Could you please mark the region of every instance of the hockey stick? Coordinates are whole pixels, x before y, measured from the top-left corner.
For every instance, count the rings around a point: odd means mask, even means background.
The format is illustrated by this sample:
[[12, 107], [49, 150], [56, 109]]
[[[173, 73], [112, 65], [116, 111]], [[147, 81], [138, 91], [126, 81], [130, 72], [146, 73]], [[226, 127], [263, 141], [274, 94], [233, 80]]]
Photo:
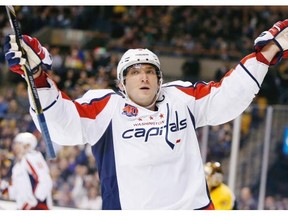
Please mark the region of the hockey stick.
[[46, 121], [43, 112], [38, 94], [35, 84], [32, 72], [28, 61], [26, 52], [25, 51], [22, 47], [20, 41], [22, 39], [22, 35], [20, 27], [18, 23], [15, 11], [13, 7], [14, 6], [5, 6], [7, 12], [11, 27], [13, 30], [15, 34], [16, 42], [18, 46], [22, 53], [23, 58], [25, 58], [26, 62], [24, 66], [22, 67], [28, 87], [31, 93], [32, 102], [33, 102], [37, 116], [43, 138], [45, 142], [46, 148], [47, 153], [49, 158], [52, 159], [56, 157], [52, 142], [50, 136]]

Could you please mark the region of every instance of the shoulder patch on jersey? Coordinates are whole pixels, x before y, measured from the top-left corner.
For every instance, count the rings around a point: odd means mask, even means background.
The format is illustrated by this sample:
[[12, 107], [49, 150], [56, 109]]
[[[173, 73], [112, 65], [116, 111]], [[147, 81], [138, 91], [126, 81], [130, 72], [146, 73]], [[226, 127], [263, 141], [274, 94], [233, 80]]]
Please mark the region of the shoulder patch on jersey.
[[138, 111], [137, 107], [133, 106], [129, 104], [125, 103], [122, 114], [127, 116], [130, 117], [134, 117], [138, 115]]

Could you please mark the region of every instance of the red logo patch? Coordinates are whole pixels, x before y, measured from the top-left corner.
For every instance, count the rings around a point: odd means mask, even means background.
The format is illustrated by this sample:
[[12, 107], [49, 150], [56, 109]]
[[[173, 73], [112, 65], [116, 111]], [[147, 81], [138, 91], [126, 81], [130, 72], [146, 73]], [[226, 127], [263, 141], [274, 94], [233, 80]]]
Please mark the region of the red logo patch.
[[134, 117], [138, 115], [138, 109], [135, 107], [131, 105], [127, 104], [124, 105], [126, 106], [124, 106], [122, 114], [123, 114], [129, 117]]

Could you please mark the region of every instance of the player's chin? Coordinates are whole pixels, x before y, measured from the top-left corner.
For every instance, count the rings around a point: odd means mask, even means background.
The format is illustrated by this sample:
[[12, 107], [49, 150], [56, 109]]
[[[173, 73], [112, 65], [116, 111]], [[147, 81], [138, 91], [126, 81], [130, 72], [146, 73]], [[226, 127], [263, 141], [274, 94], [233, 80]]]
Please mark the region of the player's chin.
[[141, 95], [143, 96], [138, 95], [137, 99], [133, 101], [135, 102], [139, 105], [145, 107], [150, 105], [153, 101], [153, 97], [149, 96], [148, 98], [146, 95]]

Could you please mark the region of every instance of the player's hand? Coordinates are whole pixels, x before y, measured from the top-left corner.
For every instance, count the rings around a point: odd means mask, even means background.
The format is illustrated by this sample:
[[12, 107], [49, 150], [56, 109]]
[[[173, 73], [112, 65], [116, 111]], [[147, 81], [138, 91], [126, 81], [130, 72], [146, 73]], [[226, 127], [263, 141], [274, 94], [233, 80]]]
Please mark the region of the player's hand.
[[[31, 38], [30, 36], [24, 35], [23, 36], [23, 40], [20, 40], [21, 45], [26, 53], [32, 74], [39, 70], [38, 69], [40, 65], [44, 66], [45, 71], [46, 70], [50, 70], [52, 65], [52, 58], [46, 48], [41, 45], [39, 41], [35, 38]], [[24, 74], [23, 66], [27, 63], [25, 57], [24, 59], [22, 53], [17, 45], [15, 35], [9, 35], [5, 37], [5, 42], [4, 46], [5, 58], [7, 60], [10, 70], [21, 75], [25, 75]]]
[[8, 192], [9, 183], [8, 182], [4, 180], [0, 180], [0, 193], [1, 195], [5, 193], [7, 190]]
[[288, 58], [288, 19], [287, 19], [283, 21], [279, 21], [276, 23], [267, 31], [262, 32], [255, 40], [254, 43], [254, 48], [256, 52], [260, 52], [262, 48], [266, 45], [271, 41], [272, 41], [278, 46], [280, 50], [272, 60], [269, 65], [274, 65], [278, 63], [283, 58]]

